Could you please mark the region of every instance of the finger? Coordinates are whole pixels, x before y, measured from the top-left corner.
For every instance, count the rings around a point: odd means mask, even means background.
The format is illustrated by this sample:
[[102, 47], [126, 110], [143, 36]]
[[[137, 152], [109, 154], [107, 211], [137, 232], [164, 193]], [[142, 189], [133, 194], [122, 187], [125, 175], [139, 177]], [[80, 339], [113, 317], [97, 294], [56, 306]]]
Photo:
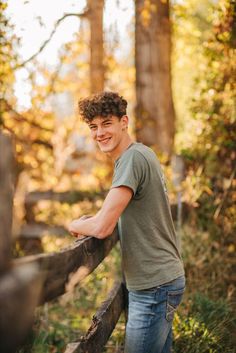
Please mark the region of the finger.
[[77, 234], [77, 238], [80, 240], [84, 239], [85, 238], [87, 237], [84, 235]]
[[71, 231], [70, 230], [71, 235], [75, 237], [79, 236], [78, 235], [78, 233]]
[[78, 219], [83, 220], [93, 217], [92, 216], [92, 215], [84, 215]]

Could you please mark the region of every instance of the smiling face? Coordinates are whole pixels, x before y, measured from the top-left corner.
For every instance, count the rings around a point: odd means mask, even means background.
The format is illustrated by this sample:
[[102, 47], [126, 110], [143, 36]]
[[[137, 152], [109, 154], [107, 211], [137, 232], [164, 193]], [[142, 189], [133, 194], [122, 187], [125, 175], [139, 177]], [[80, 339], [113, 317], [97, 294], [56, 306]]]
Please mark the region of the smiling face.
[[88, 124], [90, 129], [92, 138], [96, 141], [98, 145], [102, 152], [107, 153], [113, 158], [117, 158], [123, 151], [126, 147], [127, 144], [130, 140], [129, 136], [127, 132], [128, 122], [128, 117], [125, 115], [119, 118], [113, 115], [106, 117], [99, 117], [101, 116], [96, 117]]

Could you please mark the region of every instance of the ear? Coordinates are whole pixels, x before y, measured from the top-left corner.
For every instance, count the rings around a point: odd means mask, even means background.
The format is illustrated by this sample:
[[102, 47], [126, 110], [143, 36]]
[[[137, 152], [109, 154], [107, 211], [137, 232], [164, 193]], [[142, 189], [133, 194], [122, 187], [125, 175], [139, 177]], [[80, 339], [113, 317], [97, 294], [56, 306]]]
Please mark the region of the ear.
[[128, 127], [129, 119], [127, 115], [123, 115], [121, 118], [121, 121], [120, 119], [122, 126], [122, 130], [126, 130]]

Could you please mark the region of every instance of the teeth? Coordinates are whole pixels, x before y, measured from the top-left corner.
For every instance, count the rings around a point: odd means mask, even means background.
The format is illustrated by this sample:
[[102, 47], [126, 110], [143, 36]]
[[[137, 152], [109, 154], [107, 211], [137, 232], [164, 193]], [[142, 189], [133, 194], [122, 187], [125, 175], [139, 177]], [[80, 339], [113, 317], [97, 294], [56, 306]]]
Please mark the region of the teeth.
[[98, 141], [101, 143], [105, 143], [109, 140], [111, 139], [109, 138], [106, 139]]

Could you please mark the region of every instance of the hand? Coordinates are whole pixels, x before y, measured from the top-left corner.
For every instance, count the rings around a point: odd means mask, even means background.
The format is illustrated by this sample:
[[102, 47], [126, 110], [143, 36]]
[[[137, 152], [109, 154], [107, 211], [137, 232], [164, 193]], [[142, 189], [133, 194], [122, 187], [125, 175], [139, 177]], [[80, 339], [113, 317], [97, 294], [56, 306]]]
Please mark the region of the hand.
[[74, 230], [73, 229], [73, 222], [71, 222], [68, 227], [68, 229], [71, 235], [79, 239], [82, 239], [86, 237], [87, 236], [85, 236], [81, 234], [80, 234]]
[[70, 234], [75, 237], [79, 239], [83, 239], [85, 236], [75, 232], [71, 231], [70, 230]]
[[87, 236], [79, 234], [73, 234], [77, 239], [78, 240], [82, 240], [86, 238], [87, 238]]
[[75, 237], [79, 240], [81, 240], [87, 237], [88, 236], [83, 235], [73, 231], [70, 231], [71, 235]]
[[79, 239], [83, 239], [87, 236], [78, 233], [77, 231], [76, 233], [76, 223], [79, 221], [84, 220], [93, 216], [89, 215], [85, 215], [83, 216], [78, 219], [74, 220], [68, 225], [68, 229], [69, 231], [73, 236], [78, 238]]

